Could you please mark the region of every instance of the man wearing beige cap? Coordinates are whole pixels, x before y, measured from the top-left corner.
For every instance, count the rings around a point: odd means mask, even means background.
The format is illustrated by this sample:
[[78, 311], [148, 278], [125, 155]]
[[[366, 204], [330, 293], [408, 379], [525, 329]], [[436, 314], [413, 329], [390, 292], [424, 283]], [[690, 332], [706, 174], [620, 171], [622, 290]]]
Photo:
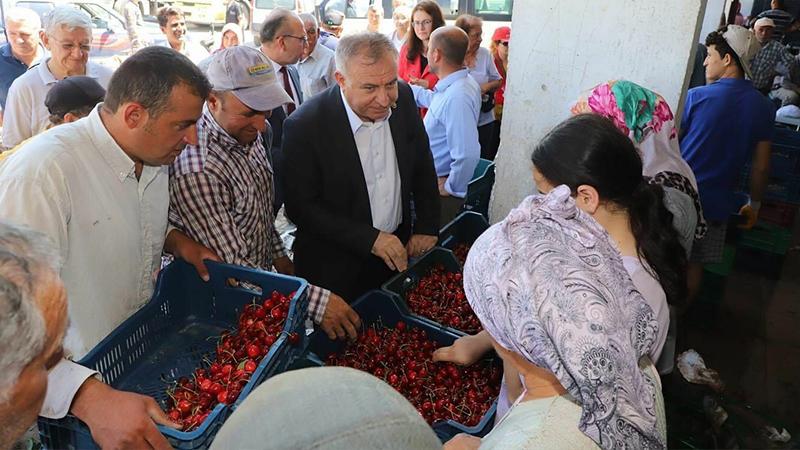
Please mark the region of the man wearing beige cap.
[[[797, 103], [798, 97], [792, 88], [794, 87], [790, 76], [797, 68], [797, 61], [788, 51], [786, 47], [773, 38], [775, 23], [772, 19], [764, 17], [756, 21], [753, 28], [756, 37], [762, 47], [753, 60], [751, 69], [753, 74], [752, 80], [754, 87], [767, 96], [772, 91], [773, 95], [781, 99], [784, 104]], [[781, 77], [776, 79], [777, 74]]]
[[[727, 223], [730, 216], [738, 211], [748, 217], [748, 227], [755, 223], [767, 180], [775, 108], [768, 99], [757, 91], [745, 76], [752, 78], [751, 63], [760, 47], [756, 37], [751, 31], [735, 24], [708, 34], [705, 44], [709, 52], [704, 64], [709, 85], [691, 89], [687, 95], [680, 130], [680, 146], [683, 156], [694, 172], [697, 180], [702, 208], [709, 225], [707, 235], [693, 244], [689, 274], [690, 297], [695, 294], [702, 278], [703, 264], [721, 262]], [[753, 168], [750, 179], [750, 195], [753, 202], [744, 206], [736, 204], [734, 192], [741, 170], [752, 158]]]
[[[278, 78], [270, 60], [258, 50], [242, 45], [219, 51], [211, 60], [207, 73], [212, 89], [198, 124], [198, 143], [191, 145], [175, 160], [170, 171], [170, 223], [215, 251], [225, 262], [267, 270], [274, 268], [280, 273], [294, 275], [294, 267], [275, 228], [273, 206], [273, 172], [262, 137], [266, 130], [271, 111], [292, 102]], [[346, 334], [354, 338], [360, 324], [358, 316], [341, 297], [317, 286], [310, 286], [309, 318], [321, 326], [331, 338], [342, 337]]]

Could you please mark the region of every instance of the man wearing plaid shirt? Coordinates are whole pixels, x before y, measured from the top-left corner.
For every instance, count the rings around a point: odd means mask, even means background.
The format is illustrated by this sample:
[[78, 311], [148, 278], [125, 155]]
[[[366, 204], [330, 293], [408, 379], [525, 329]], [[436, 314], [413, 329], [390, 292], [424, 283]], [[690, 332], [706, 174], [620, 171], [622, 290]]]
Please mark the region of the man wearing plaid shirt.
[[767, 94], [772, 90], [775, 77], [778, 73], [778, 65], [781, 64], [785, 67], [785, 73], [791, 73], [797, 63], [794, 58], [783, 45], [773, 39], [773, 33], [775, 28], [775, 24], [771, 18], [761, 18], [756, 21], [754, 27], [754, 32], [757, 39], [762, 47], [756, 55], [751, 65], [753, 86], [761, 92]]
[[[169, 217], [172, 224], [215, 251], [225, 262], [267, 270], [274, 268], [280, 273], [293, 275], [294, 267], [275, 228], [272, 204], [273, 175], [262, 135], [267, 129], [267, 120], [271, 110], [292, 101], [277, 80], [272, 63], [259, 50], [239, 45], [216, 53], [209, 66], [207, 76], [213, 88], [197, 126], [199, 144], [188, 146], [172, 165], [170, 171], [170, 204]], [[309, 317], [332, 338], [355, 337], [360, 323], [358, 316], [341, 297], [325, 289], [311, 285], [309, 292]]]

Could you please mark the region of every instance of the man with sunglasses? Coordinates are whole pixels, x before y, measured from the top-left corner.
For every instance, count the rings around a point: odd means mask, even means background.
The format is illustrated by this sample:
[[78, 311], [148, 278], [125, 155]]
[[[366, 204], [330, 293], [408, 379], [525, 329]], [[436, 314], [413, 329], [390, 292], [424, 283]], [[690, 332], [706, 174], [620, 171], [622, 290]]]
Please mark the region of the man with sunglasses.
[[274, 212], [278, 213], [283, 203], [282, 174], [282, 167], [283, 155], [281, 151], [284, 120], [295, 111], [303, 101], [302, 91], [299, 74], [295, 65], [299, 61], [308, 45], [308, 39], [302, 19], [294, 12], [280, 8], [272, 11], [265, 20], [260, 33], [261, 51], [270, 59], [279, 81], [293, 102], [279, 106], [273, 110], [269, 122], [271, 129], [271, 133], [264, 133], [265, 145], [270, 151], [271, 160], [275, 175]]
[[108, 68], [88, 61], [92, 40], [92, 22], [88, 15], [70, 6], [58, 6], [48, 14], [42, 39], [42, 43], [50, 53], [50, 57], [33, 67], [14, 81], [9, 90], [4, 113], [3, 134], [3, 145], [7, 148], [11, 148], [42, 131], [48, 126], [50, 114], [45, 104], [45, 99], [50, 89], [60, 80], [70, 76], [84, 75], [93, 78], [105, 89], [113, 72]]

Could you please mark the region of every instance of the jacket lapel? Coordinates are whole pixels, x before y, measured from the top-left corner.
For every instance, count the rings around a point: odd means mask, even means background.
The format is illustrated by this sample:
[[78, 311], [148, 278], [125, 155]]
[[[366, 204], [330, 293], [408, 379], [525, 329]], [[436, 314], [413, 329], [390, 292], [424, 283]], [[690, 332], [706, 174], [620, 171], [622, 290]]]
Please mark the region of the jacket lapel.
[[287, 67], [298, 98], [298, 102], [296, 106], [297, 108], [302, 104], [304, 100], [303, 95], [301, 88], [299, 73], [296, 67], [292, 65], [288, 66]]

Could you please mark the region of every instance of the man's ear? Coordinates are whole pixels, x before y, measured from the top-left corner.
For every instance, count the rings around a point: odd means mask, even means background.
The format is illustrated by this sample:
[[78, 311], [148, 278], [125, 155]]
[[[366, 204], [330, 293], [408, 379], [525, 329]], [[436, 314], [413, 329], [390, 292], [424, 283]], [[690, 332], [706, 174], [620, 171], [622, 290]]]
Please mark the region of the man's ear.
[[149, 119], [149, 115], [146, 109], [141, 104], [134, 102], [130, 102], [122, 105], [121, 107], [123, 116], [123, 120], [127, 127], [132, 130], [144, 126]]
[[50, 50], [50, 39], [48, 35], [46, 34], [45, 30], [40, 30], [39, 32], [40, 42], [41, 40], [43, 46], [48, 50]]
[[726, 54], [722, 60], [724, 66], [729, 67], [736, 64], [735, 63], [735, 62], [732, 55], [730, 54]]
[[340, 89], [344, 87], [346, 79], [344, 75], [338, 70], [336, 70], [334, 75], [338, 85], [339, 85]]

